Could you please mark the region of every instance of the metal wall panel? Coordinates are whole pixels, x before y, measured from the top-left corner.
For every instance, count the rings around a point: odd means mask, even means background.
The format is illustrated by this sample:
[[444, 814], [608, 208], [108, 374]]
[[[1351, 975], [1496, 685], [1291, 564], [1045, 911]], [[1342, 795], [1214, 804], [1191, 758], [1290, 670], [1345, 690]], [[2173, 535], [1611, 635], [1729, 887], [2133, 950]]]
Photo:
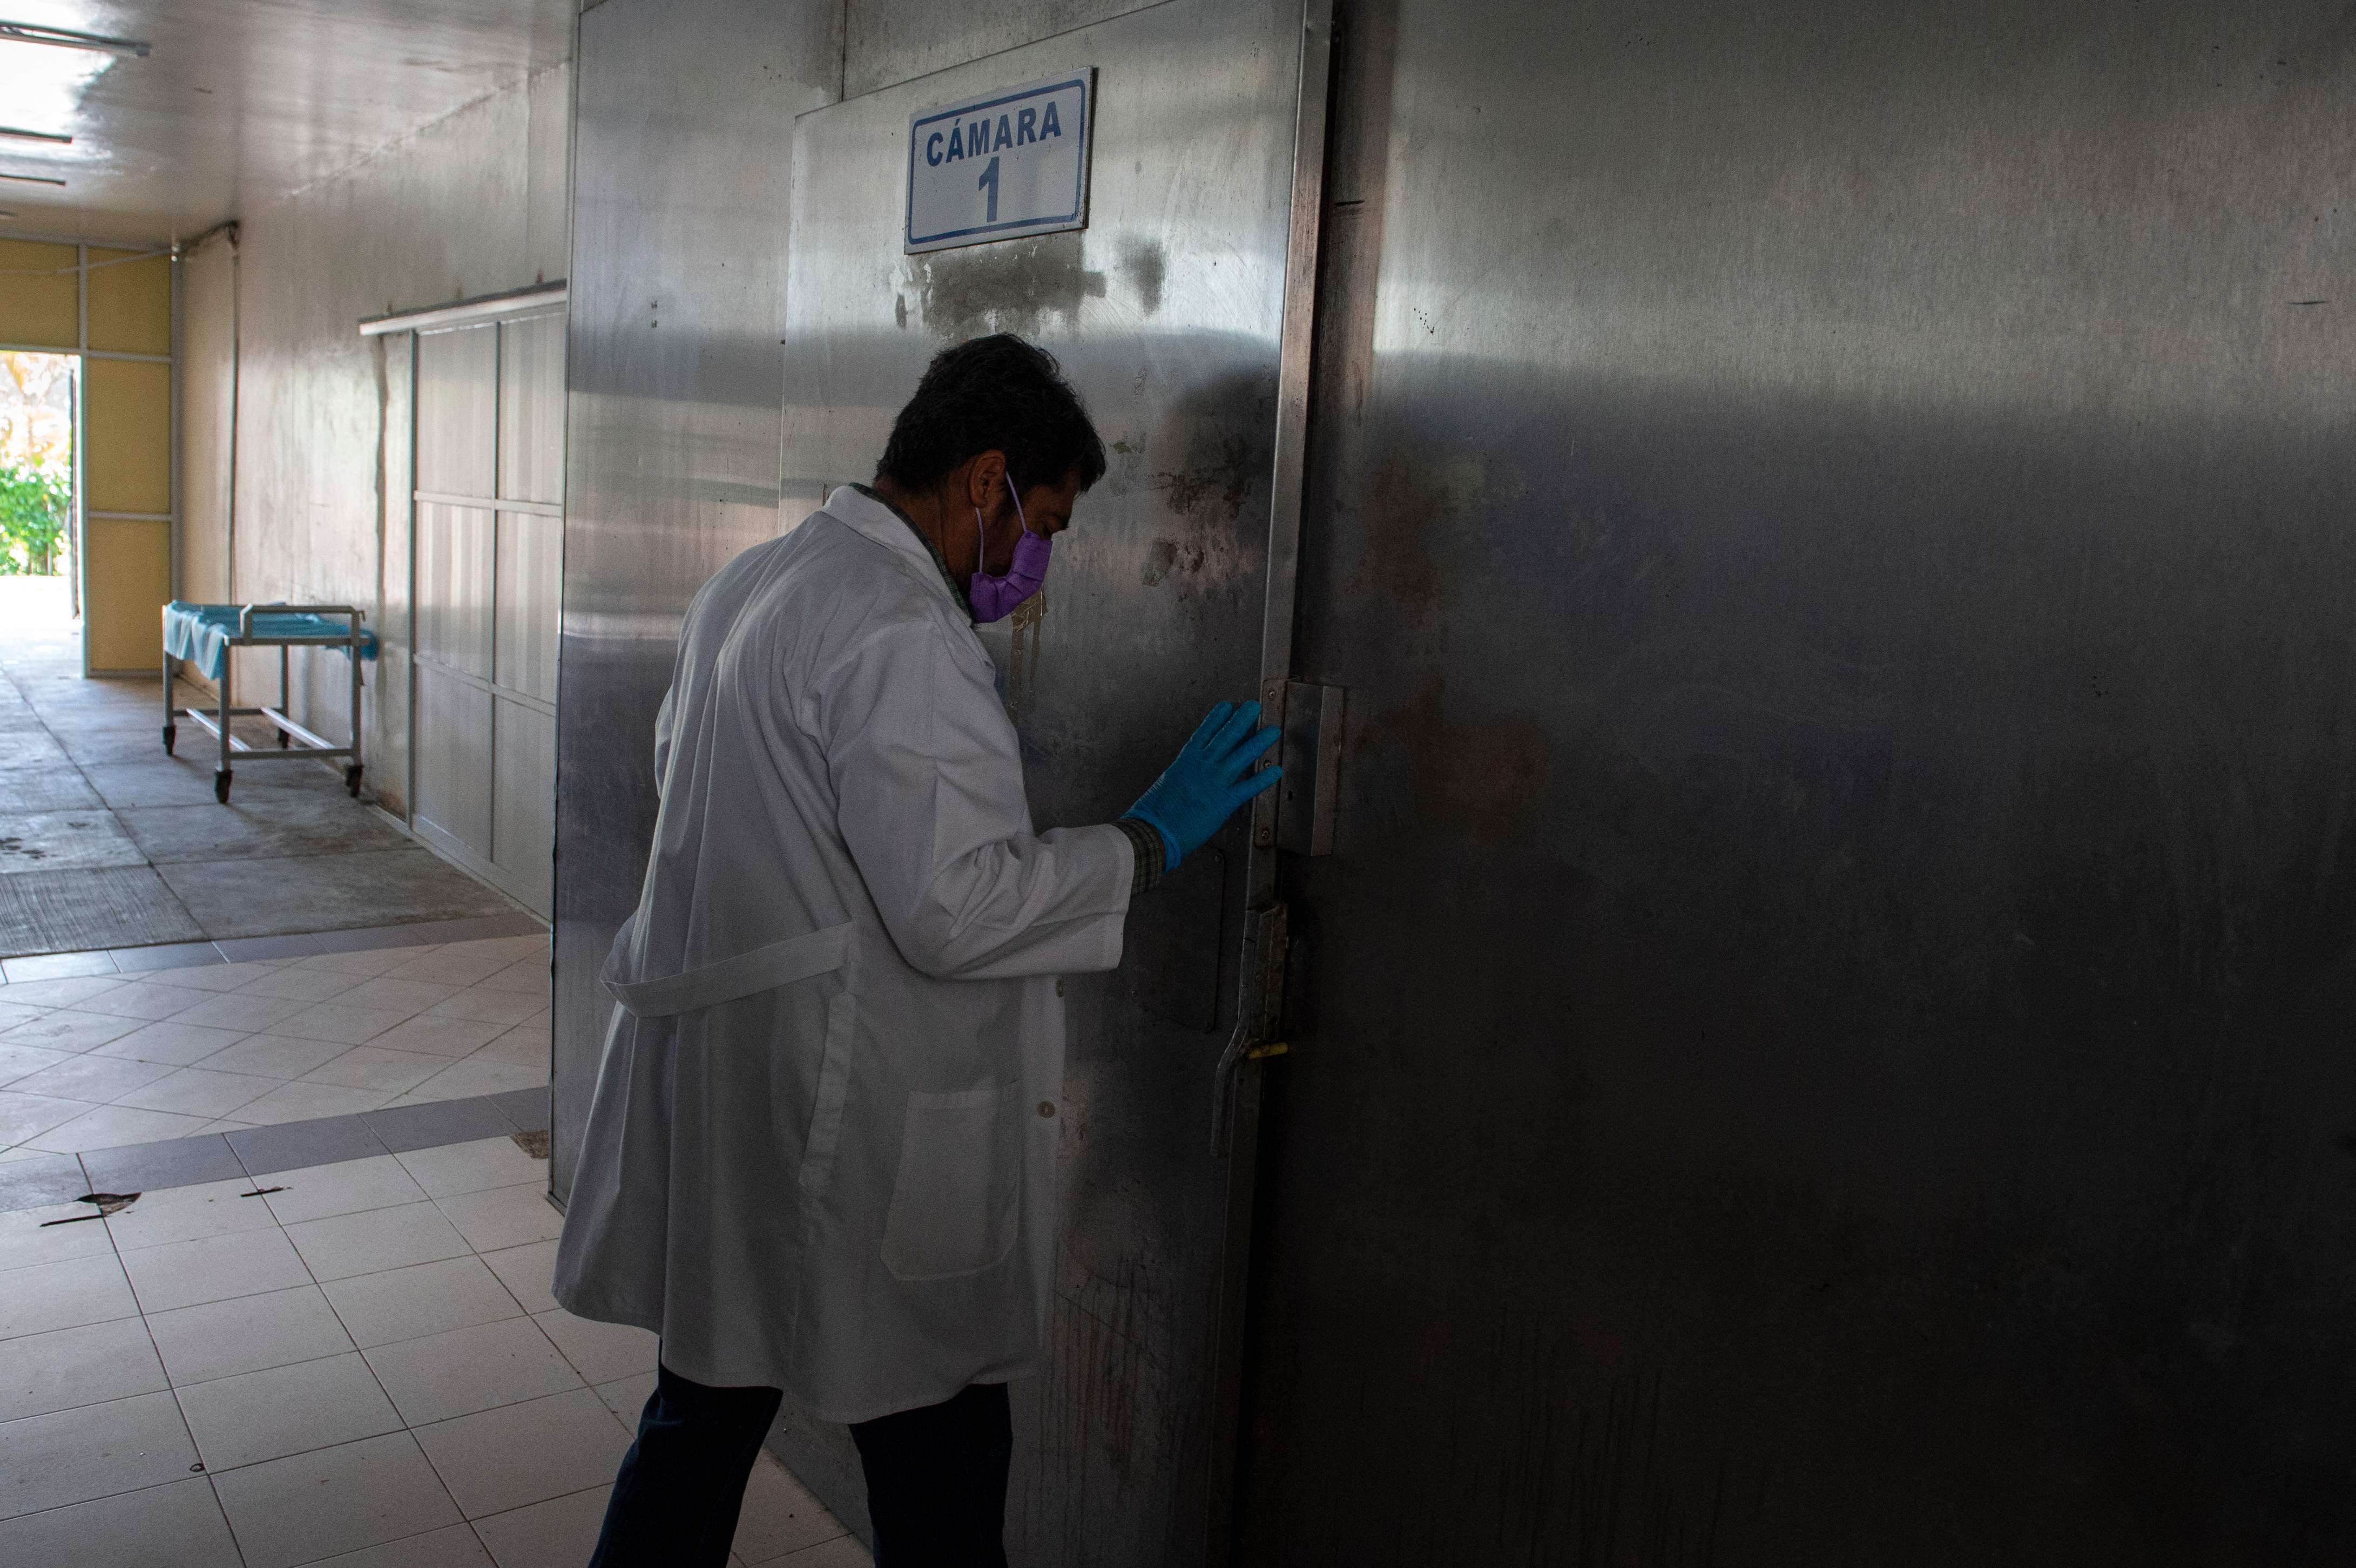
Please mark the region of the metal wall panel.
[[455, 842], [455, 848], [478, 859], [488, 859], [491, 851], [493, 755], [489, 689], [420, 660], [415, 668], [416, 797], [413, 816], [418, 826], [435, 829]]
[[553, 503], [562, 501], [563, 475], [564, 315], [557, 312], [498, 325], [498, 498]]
[[[1157, 774], [1215, 699], [1248, 698], [1257, 687], [1301, 7], [1249, 1], [1160, 5], [809, 113], [796, 127], [783, 488], [808, 506], [825, 485], [871, 475], [894, 415], [938, 347], [994, 329], [1019, 331], [1058, 354], [1112, 448], [1113, 471], [1079, 506], [1041, 599], [985, 633], [1020, 731], [1033, 810], [1041, 827], [1108, 821]], [[1183, 1563], [1203, 1554], [1213, 1420], [1208, 1350], [1225, 1165], [1209, 1155], [1212, 1069], [1223, 1043], [1222, 955], [1237, 931], [1244, 830], [1238, 824], [1136, 909], [1122, 971], [1066, 980], [1070, 1019], [1062, 1226], [1046, 1373], [1013, 1385], [1018, 1440], [1008, 1531], [1010, 1554], [1025, 1564]], [[909, 257], [901, 254], [903, 157], [911, 111], [1089, 65], [1099, 72], [1089, 227], [1083, 231]], [[922, 6], [898, 22], [913, 37], [932, 12]]]
[[595, 981], [615, 931], [637, 900], [655, 812], [651, 722], [669, 679], [680, 618], [695, 589], [740, 549], [776, 532], [780, 327], [793, 115], [831, 99], [841, 64], [836, 8], [824, 0], [608, 0], [580, 17], [573, 219], [577, 264], [570, 282], [568, 460], [558, 771], [552, 1185], [560, 1198], [568, 1191], [612, 1001]]
[[416, 403], [416, 485], [419, 489], [444, 494], [487, 497], [495, 495], [498, 334], [495, 324], [421, 334], [418, 339]]
[[552, 714], [494, 692], [491, 702], [496, 774], [492, 787], [490, 843], [494, 863], [508, 875], [518, 896], [530, 907], [541, 912], [550, 909], [555, 798], [552, 784], [555, 772], [556, 725]]
[[[556, 701], [562, 519], [542, 514], [502, 511], [497, 515], [494, 672], [497, 684], [549, 703]], [[538, 785], [553, 797], [552, 771], [541, 776]]]
[[2356, 1561], [2352, 971], [2356, 475], [2348, 460], [2356, 71], [2342, 6], [2270, 0], [2241, 7], [1592, 5], [1547, 13], [1475, 0], [1385, 0], [1348, 10], [1330, 207], [1300, 667], [1350, 688], [1339, 853], [1290, 873], [1305, 951], [1286, 1060], [1273, 1073], [1246, 1559], [1268, 1564], [2287, 1564]]
[[422, 501], [416, 507], [415, 587], [418, 656], [487, 680], [493, 673], [494, 636], [493, 614], [495, 515], [487, 509]]

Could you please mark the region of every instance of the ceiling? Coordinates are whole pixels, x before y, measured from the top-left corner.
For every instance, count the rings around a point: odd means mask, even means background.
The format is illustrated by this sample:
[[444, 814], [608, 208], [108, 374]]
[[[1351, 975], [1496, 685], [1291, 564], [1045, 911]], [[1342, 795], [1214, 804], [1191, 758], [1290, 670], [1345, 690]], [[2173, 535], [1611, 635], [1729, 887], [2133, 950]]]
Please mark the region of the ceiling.
[[113, 240], [186, 240], [223, 219], [250, 214], [468, 104], [569, 58], [571, 0], [0, 0], [0, 20], [148, 41], [146, 59], [0, 39], [0, 126], [72, 135], [70, 146], [0, 136], [0, 173], [64, 180], [63, 187], [0, 179], [0, 232]]

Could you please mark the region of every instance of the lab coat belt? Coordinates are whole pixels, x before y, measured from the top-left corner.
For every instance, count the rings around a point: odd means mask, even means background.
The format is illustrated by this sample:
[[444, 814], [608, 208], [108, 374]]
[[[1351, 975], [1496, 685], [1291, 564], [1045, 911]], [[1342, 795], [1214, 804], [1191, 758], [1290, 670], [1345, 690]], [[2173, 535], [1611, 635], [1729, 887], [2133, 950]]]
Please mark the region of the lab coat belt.
[[616, 978], [636, 915], [625, 925], [603, 976], [605, 985], [625, 1009], [642, 1018], [691, 1012], [796, 982], [841, 967], [848, 955], [853, 926], [849, 922], [669, 976], [626, 983]]

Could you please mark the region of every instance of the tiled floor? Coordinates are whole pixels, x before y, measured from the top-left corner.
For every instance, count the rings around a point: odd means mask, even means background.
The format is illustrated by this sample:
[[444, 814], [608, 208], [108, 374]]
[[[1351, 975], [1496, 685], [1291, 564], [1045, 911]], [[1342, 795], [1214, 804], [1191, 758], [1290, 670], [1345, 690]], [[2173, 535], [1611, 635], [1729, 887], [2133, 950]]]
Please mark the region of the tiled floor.
[[108, 972], [25, 977], [74, 965], [49, 959], [7, 960], [0, 990], [0, 1162], [369, 1112], [388, 1107], [546, 1087], [549, 1058], [547, 938], [523, 935], [122, 973], [105, 955], [74, 955]]
[[[78, 624], [67, 619], [61, 582], [51, 579], [0, 578], [0, 955], [189, 942], [496, 914], [515, 910], [504, 897], [413, 843], [385, 816], [346, 795], [339, 773], [316, 761], [253, 761], [237, 765], [230, 803], [215, 803], [209, 737], [189, 720], [178, 724], [178, 756], [163, 752], [158, 679], [85, 679], [80, 673]], [[250, 741], [268, 742], [269, 725], [240, 731]], [[183, 688], [182, 700], [203, 700], [195, 688]]]
[[[39, 1221], [90, 1212], [84, 1205], [0, 1214], [0, 1568], [69, 1563], [102, 1568], [284, 1568], [316, 1563], [356, 1568], [576, 1568], [586, 1561], [616, 1465], [654, 1375], [653, 1336], [571, 1317], [548, 1294], [558, 1216], [544, 1200], [546, 1168], [507, 1137], [285, 1171], [261, 1183], [242, 1179], [152, 1192], [108, 1219], [41, 1228]], [[831, 1568], [868, 1564], [868, 1554], [788, 1474], [764, 1456], [734, 1544], [738, 1563]]]

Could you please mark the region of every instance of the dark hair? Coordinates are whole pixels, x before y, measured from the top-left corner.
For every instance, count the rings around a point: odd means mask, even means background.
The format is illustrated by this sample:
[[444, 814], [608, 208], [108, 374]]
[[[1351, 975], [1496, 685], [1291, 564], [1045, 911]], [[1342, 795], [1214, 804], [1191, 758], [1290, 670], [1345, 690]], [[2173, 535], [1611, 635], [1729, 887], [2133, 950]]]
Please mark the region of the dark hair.
[[1075, 473], [1086, 490], [1106, 472], [1107, 461], [1101, 440], [1052, 355], [1019, 337], [1000, 333], [967, 341], [935, 355], [909, 401], [899, 412], [878, 466], [878, 475], [911, 492], [928, 491], [976, 453], [995, 449], [1005, 454], [1011, 477], [1020, 490], [1057, 484]]

